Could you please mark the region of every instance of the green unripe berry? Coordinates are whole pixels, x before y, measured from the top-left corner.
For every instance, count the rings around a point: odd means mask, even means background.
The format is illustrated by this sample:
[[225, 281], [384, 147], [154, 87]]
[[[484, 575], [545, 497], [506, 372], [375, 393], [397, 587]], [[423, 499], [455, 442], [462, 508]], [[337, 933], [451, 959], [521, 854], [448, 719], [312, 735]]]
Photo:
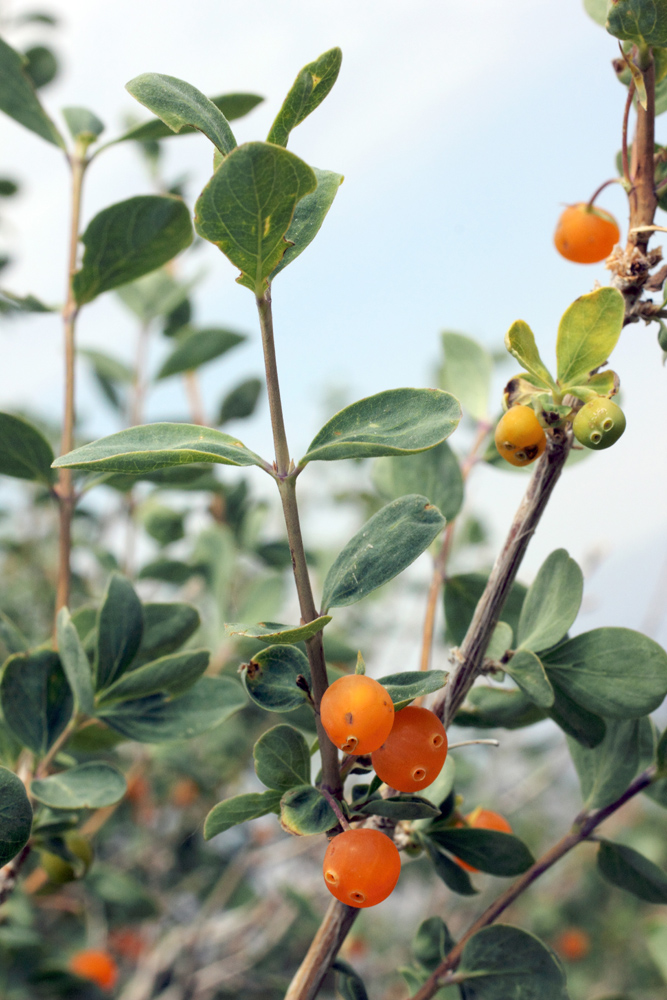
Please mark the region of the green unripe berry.
[[594, 450], [603, 450], [614, 444], [624, 432], [626, 425], [625, 415], [619, 406], [608, 398], [598, 397], [585, 404], [577, 413], [573, 421], [573, 431], [577, 440], [583, 445]]
[[62, 885], [84, 876], [94, 859], [94, 852], [89, 840], [77, 831], [70, 831], [63, 837], [63, 845], [71, 857], [69, 861], [57, 854], [46, 850], [40, 850], [40, 861], [51, 882], [56, 885]]

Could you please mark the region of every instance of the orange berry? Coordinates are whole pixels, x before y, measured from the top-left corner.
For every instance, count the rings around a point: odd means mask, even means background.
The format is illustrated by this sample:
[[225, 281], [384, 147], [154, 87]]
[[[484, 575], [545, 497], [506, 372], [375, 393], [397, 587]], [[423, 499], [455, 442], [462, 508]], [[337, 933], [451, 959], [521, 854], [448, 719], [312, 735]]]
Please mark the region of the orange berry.
[[621, 237], [617, 222], [611, 214], [595, 206], [590, 206], [585, 203], [579, 203], [565, 208], [559, 219], [554, 238], [555, 247], [561, 255], [571, 261], [584, 264], [600, 262], [608, 256]]
[[525, 405], [515, 405], [508, 410], [499, 421], [495, 433], [495, 441], [498, 452], [506, 461], [515, 466], [526, 466], [538, 458], [544, 451], [546, 447], [546, 435], [533, 409]]
[[368, 828], [348, 830], [337, 836], [329, 843], [324, 857], [323, 868], [324, 879], [328, 889], [338, 900], [353, 907], [364, 908], [378, 904], [389, 896], [397, 883], [401, 866], [399, 853], [393, 841], [380, 831]]
[[[466, 823], [468, 827], [491, 830], [510, 834], [513, 832], [511, 826], [505, 818], [496, 812], [478, 807], [464, 817]], [[467, 871], [472, 872], [476, 872], [479, 870], [459, 859], [457, 859], [458, 864]], [[458, 824], [457, 825], [462, 826], [465, 824]]]
[[116, 962], [107, 951], [94, 949], [86, 949], [72, 955], [67, 965], [70, 971], [81, 978], [89, 980], [95, 983], [103, 990], [111, 991], [116, 984], [118, 973]]
[[392, 729], [384, 744], [371, 755], [372, 764], [378, 777], [390, 787], [403, 792], [414, 792], [427, 787], [434, 781], [444, 764], [447, 754], [448, 742], [444, 726], [432, 711], [420, 707], [408, 706], [396, 712]]
[[348, 754], [363, 755], [375, 751], [383, 744], [391, 731], [394, 719], [394, 708], [390, 695], [382, 685], [366, 675], [355, 674], [341, 677], [327, 688], [320, 702], [320, 715], [323, 726], [334, 745]]
[[581, 961], [589, 954], [591, 946], [590, 936], [586, 931], [580, 928], [572, 927], [564, 929], [559, 935], [554, 943], [556, 951], [564, 958], [571, 962]]

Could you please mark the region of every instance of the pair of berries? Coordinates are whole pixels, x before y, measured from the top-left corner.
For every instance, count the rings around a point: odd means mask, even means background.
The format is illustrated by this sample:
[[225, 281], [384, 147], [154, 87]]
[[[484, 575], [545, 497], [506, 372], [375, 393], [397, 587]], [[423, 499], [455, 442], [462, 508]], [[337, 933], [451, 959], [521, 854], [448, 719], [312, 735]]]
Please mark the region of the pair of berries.
[[[349, 675], [334, 682], [325, 692], [320, 705], [321, 721], [331, 741], [346, 753], [369, 754], [377, 776], [385, 783], [398, 791], [415, 792], [430, 785], [442, 769], [447, 753], [447, 733], [435, 714], [426, 709], [409, 706], [395, 713], [389, 692], [378, 682], [364, 675]], [[344, 831], [330, 842], [324, 857], [323, 870], [325, 883], [332, 894], [343, 903], [360, 908], [375, 905], [388, 897], [395, 887], [401, 868], [399, 852], [391, 839], [376, 829], [361, 828]]]

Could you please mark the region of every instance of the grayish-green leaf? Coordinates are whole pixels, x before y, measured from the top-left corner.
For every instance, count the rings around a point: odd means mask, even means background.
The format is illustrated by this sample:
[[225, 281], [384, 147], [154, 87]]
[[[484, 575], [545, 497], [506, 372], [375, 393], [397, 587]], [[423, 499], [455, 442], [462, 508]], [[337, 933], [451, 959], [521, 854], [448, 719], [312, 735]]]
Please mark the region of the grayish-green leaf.
[[363, 399], [343, 409], [327, 422], [312, 441], [305, 456], [300, 461], [300, 466], [317, 459], [327, 461], [354, 458], [408, 455], [434, 447], [442, 442], [456, 429], [461, 415], [458, 401], [449, 394], [437, 389], [402, 388], [387, 391]]
[[0, 702], [5, 723], [22, 743], [36, 754], [42, 755], [46, 752], [61, 733], [69, 721], [73, 710], [73, 698], [57, 653], [43, 649], [32, 653], [16, 654], [5, 663], [0, 684]]
[[337, 981], [336, 979], [337, 990], [343, 1000], [368, 1000], [368, 994], [364, 985], [363, 981], [357, 972], [346, 962], [338, 957], [331, 967], [337, 972]]
[[126, 84], [126, 88], [133, 97], [160, 118], [174, 133], [178, 133], [188, 126], [196, 129], [206, 135], [222, 154], [230, 153], [236, 146], [236, 140], [225, 116], [216, 105], [196, 88], [187, 82], [174, 77], [155, 73], [145, 73], [136, 77]]
[[444, 526], [444, 519], [438, 510], [425, 497], [407, 496], [394, 501], [378, 511], [341, 551], [328, 572], [323, 588], [322, 611], [355, 603], [396, 576], [409, 565], [428, 547]]
[[623, 628], [598, 628], [567, 641], [543, 656], [543, 662], [550, 680], [555, 680], [567, 695], [589, 711], [609, 718], [636, 718], [649, 713], [659, 706], [667, 693], [667, 653], [656, 642], [638, 632]]
[[0, 413], [0, 474], [39, 482], [48, 487], [52, 485], [55, 477], [51, 467], [54, 458], [52, 447], [39, 430], [26, 420], [6, 413]]
[[116, 358], [104, 352], [88, 348], [77, 348], [77, 354], [89, 361], [96, 373], [115, 382], [129, 384], [133, 381], [134, 373], [130, 366]]
[[253, 414], [263, 390], [263, 384], [260, 379], [252, 377], [242, 381], [226, 394], [221, 403], [217, 419], [217, 424], [221, 425], [231, 420], [238, 419], [245, 419]]
[[[228, 122], [246, 115], [264, 99], [257, 95], [249, 93], [232, 93], [209, 98], [211, 102], [221, 111]], [[171, 137], [176, 134], [171, 128], [158, 118], [137, 124], [113, 142], [132, 141], [146, 141], [157, 140]], [[179, 135], [196, 133], [197, 129], [186, 126], [179, 129]]]
[[201, 734], [220, 724], [247, 704], [247, 699], [240, 684], [231, 677], [203, 677], [185, 693], [175, 698], [168, 698], [163, 695], [154, 695], [134, 701], [127, 701], [99, 711], [99, 716], [116, 730], [131, 739], [149, 743], [188, 739]]
[[482, 685], [478, 685], [471, 689], [467, 697], [465, 706], [456, 714], [456, 725], [487, 729], [501, 727], [512, 730], [533, 724], [545, 718], [545, 712], [539, 708], [520, 690], [510, 690]]
[[[124, 305], [143, 323], [147, 324], [159, 317], [165, 317], [184, 306], [188, 307], [188, 295], [201, 279], [201, 273], [187, 281], [177, 281], [165, 268], [161, 268], [119, 288], [116, 293]], [[189, 316], [177, 329], [181, 328], [189, 322]]]
[[[464, 638], [476, 608], [488, 581], [488, 576], [481, 573], [467, 573], [449, 577], [446, 581], [444, 592], [444, 600], [446, 623], [446, 640], [454, 645], [460, 645]], [[502, 620], [512, 628], [513, 634], [517, 633], [520, 614], [527, 588], [515, 581], [501, 611]]]
[[365, 815], [380, 815], [397, 821], [408, 820], [432, 819], [439, 815], [440, 809], [427, 799], [421, 796], [407, 795], [397, 795], [387, 798], [372, 799], [360, 807], [357, 811]]
[[199, 613], [194, 606], [179, 602], [171, 603], [147, 603], [142, 606], [144, 623], [142, 639], [134, 666], [160, 658], [180, 648], [200, 625]]
[[293, 835], [302, 836], [321, 834], [336, 826], [338, 821], [336, 815], [328, 802], [319, 790], [308, 783], [288, 789], [282, 796], [280, 818], [282, 828]]
[[253, 752], [256, 773], [259, 779], [269, 788], [284, 791], [294, 787], [308, 783], [310, 776], [310, 754], [308, 746], [302, 734], [291, 726], [282, 724], [272, 728], [262, 735], [255, 745]]
[[56, 307], [45, 304], [35, 296], [31, 294], [20, 296], [5, 289], [0, 289], [0, 315], [11, 317], [17, 314], [26, 313], [46, 313], [56, 311]]
[[111, 575], [104, 599], [99, 611], [97, 629], [97, 646], [95, 666], [96, 690], [101, 691], [108, 687], [126, 671], [134, 659], [140, 647], [143, 629], [143, 616], [141, 603], [129, 580], [119, 574], [115, 573]]
[[667, 47], [667, 0], [612, 0], [608, 7], [606, 27], [610, 34], [620, 39], [629, 39], [641, 45]]
[[442, 670], [429, 670], [427, 671], [408, 671], [383, 677], [378, 680], [388, 692], [396, 710], [400, 710], [416, 698], [436, 692], [444, 686], [447, 678], [447, 672]]
[[91, 111], [85, 107], [71, 106], [62, 109], [62, 115], [73, 138], [78, 139], [83, 138], [92, 141], [98, 138], [105, 129], [104, 123]]
[[453, 947], [455, 943], [446, 925], [440, 916], [428, 917], [421, 923], [411, 944], [413, 954], [418, 963], [429, 972], [433, 972]]
[[248, 449], [236, 438], [214, 429], [196, 425], [172, 423], [156, 423], [129, 428], [81, 447], [56, 460], [54, 468], [77, 468], [90, 472], [113, 472], [139, 475], [170, 467], [203, 462], [237, 466], [258, 465], [264, 467], [264, 461]]
[[99, 705], [105, 705], [111, 702], [140, 698], [160, 692], [167, 692], [173, 695], [181, 694], [193, 685], [202, 675], [208, 667], [210, 656], [209, 651], [201, 649], [171, 654], [124, 673], [118, 680], [105, 690], [99, 700]]
[[437, 507], [448, 521], [453, 520], [461, 510], [464, 494], [463, 480], [458, 460], [446, 441], [432, 448], [415, 454], [399, 457], [383, 457], [374, 461], [372, 477], [375, 487], [386, 501], [410, 494], [424, 495]]
[[29, 643], [27, 639], [16, 625], [5, 613], [0, 611], [0, 640], [4, 645], [9, 654], [27, 652], [29, 648]]
[[208, 814], [205, 820], [203, 834], [206, 841], [234, 826], [279, 810], [282, 791], [268, 790], [262, 793], [248, 793], [235, 796], [218, 803]]
[[456, 862], [450, 858], [429, 838], [424, 837], [423, 842], [429, 857], [439, 878], [453, 891], [461, 895], [473, 895], [477, 893], [466, 871]]
[[513, 636], [513, 631], [511, 627], [507, 622], [499, 621], [494, 628], [493, 632], [484, 656], [494, 660], [498, 660], [504, 655], [506, 651], [512, 648]]
[[592, 809], [603, 808], [620, 797], [636, 775], [639, 765], [639, 744], [641, 727], [644, 720], [636, 719], [606, 720], [606, 731], [604, 739], [593, 749], [584, 748], [576, 739], [568, 738], [569, 749], [579, 777], [583, 799], [587, 808]]
[[288, 246], [284, 254], [270, 276], [271, 282], [280, 271], [300, 255], [312, 241], [319, 231], [343, 180], [343, 175], [328, 171], [312, 168], [317, 181], [317, 187], [298, 202], [290, 225], [285, 235]]
[[534, 862], [533, 856], [524, 843], [512, 834], [498, 831], [478, 828], [448, 828], [428, 833], [432, 840], [461, 860], [484, 872], [498, 876], [515, 876], [527, 870]]
[[267, 141], [282, 146], [286, 146], [291, 131], [316, 109], [329, 93], [337, 79], [342, 59], [341, 48], [334, 48], [324, 53], [315, 61], [307, 65], [300, 71], [282, 106], [270, 130]]
[[548, 710], [548, 714], [560, 727], [567, 735], [572, 737], [587, 748], [595, 748], [603, 739], [606, 732], [606, 724], [604, 719], [585, 708], [572, 698], [557, 682], [552, 674], [549, 678], [554, 692], [554, 703]]
[[62, 665], [77, 705], [81, 711], [87, 714], [92, 714], [94, 696], [91, 667], [68, 609], [64, 607], [59, 612], [57, 618], [57, 636], [58, 648]]
[[607, 286], [578, 298], [564, 313], [559, 325], [556, 350], [558, 366], [558, 378], [561, 386], [583, 384], [591, 372], [605, 363], [616, 345], [623, 327], [625, 304], [624, 298], [617, 289]]
[[32, 809], [23, 782], [11, 771], [4, 767], [0, 767], [0, 868], [12, 860], [26, 844], [31, 834], [32, 820]]
[[249, 663], [242, 665], [242, 678], [245, 689], [253, 701], [265, 710], [282, 712], [291, 711], [304, 705], [305, 692], [296, 685], [297, 677], [301, 674], [310, 684], [310, 670], [307, 657], [294, 645], [272, 645], [255, 654]]
[[608, 882], [650, 903], [667, 904], [667, 873], [641, 854], [628, 846], [603, 840], [600, 845], [597, 857], [598, 868]]
[[203, 329], [189, 330], [184, 335], [180, 335], [173, 351], [164, 361], [156, 376], [157, 381], [174, 375], [197, 369], [202, 365], [219, 357], [246, 340], [246, 336], [223, 328], [212, 327]]
[[261, 622], [254, 625], [246, 625], [239, 623], [229, 623], [225, 625], [225, 635], [232, 637], [236, 636], [248, 638], [256, 638], [262, 641], [276, 645], [285, 644], [290, 645], [305, 641], [322, 630], [331, 620], [331, 616], [323, 615], [302, 626], [293, 627], [274, 622]]
[[551, 553], [542, 565], [525, 598], [520, 616], [517, 642], [520, 647], [537, 652], [547, 649], [557, 643], [564, 637], [575, 620], [580, 607], [583, 591], [583, 575], [577, 563], [569, 557], [566, 549], [558, 549]]
[[195, 206], [195, 227], [198, 234], [216, 245], [241, 272], [237, 281], [261, 297], [268, 286], [268, 279], [280, 262], [288, 246], [285, 236], [291, 224], [297, 203], [317, 186], [317, 178], [309, 166], [285, 149], [266, 143], [252, 142], [238, 147], [226, 157], [202, 192]]
[[534, 703], [542, 708], [549, 708], [554, 704], [555, 694], [540, 659], [529, 649], [518, 649], [509, 662], [503, 664], [503, 668]]
[[465, 1000], [539, 1000], [568, 1000], [565, 973], [555, 955], [535, 936], [518, 928], [507, 925], [497, 924], [480, 930], [465, 945], [457, 972], [465, 978]]
[[78, 305], [92, 301], [101, 293], [132, 281], [160, 267], [192, 243], [193, 234], [189, 211], [182, 199], [169, 195], [140, 195], [109, 206], [92, 219], [81, 239], [85, 247], [81, 269], [74, 276], [73, 287]]
[[493, 366], [492, 357], [481, 345], [467, 336], [445, 330], [442, 334], [444, 358], [439, 380], [440, 387], [449, 392], [460, 401], [464, 413], [475, 420], [482, 421], [486, 419], [488, 414], [488, 402]]
[[31, 785], [31, 793], [37, 800], [54, 809], [92, 809], [101, 808], [115, 804], [124, 796], [127, 787], [125, 777], [118, 769], [104, 762], [87, 762], [42, 779], [35, 779]]
[[65, 145], [63, 138], [53, 122], [43, 108], [35, 92], [34, 85], [25, 70], [27, 60], [0, 38], [0, 109], [15, 120], [51, 143], [64, 149]]

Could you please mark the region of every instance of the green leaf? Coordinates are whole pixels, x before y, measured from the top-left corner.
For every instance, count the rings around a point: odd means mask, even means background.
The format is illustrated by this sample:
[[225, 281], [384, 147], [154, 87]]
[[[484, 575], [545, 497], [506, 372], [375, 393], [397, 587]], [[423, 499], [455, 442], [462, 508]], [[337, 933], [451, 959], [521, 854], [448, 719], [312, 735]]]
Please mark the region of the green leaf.
[[496, 924], [481, 930], [468, 941], [463, 950], [461, 961], [457, 971], [460, 976], [465, 977], [465, 1000], [527, 1000], [568, 1000], [565, 975], [559, 962], [552, 952], [535, 936], [518, 928], [507, 925]]
[[522, 320], [517, 320], [512, 324], [505, 337], [505, 345], [507, 350], [522, 366], [528, 372], [536, 379], [538, 383], [549, 389], [554, 387], [554, 382], [548, 370], [542, 361], [538, 351], [533, 332], [529, 326]]
[[290, 789], [282, 795], [280, 819], [282, 828], [293, 835], [302, 836], [314, 835], [324, 833], [337, 825], [338, 821], [334, 811], [319, 790], [309, 784], [304, 784]]
[[149, 579], [158, 580], [178, 586], [182, 586], [195, 575], [205, 576], [206, 572], [205, 568], [200, 565], [195, 565], [184, 563], [178, 560], [159, 558], [143, 566], [138, 574], [138, 579]]
[[629, 720], [607, 720], [605, 738], [593, 749], [584, 748], [576, 739], [568, 738], [568, 746], [579, 777], [583, 799], [586, 807], [590, 809], [603, 808], [618, 799], [629, 785], [636, 774], [639, 766], [639, 745], [642, 720], [631, 719]]
[[54, 468], [77, 468], [89, 472], [111, 472], [142, 475], [173, 466], [204, 462], [237, 466], [258, 465], [264, 467], [264, 461], [248, 449], [236, 438], [214, 429], [195, 425], [172, 423], [156, 423], [129, 428], [81, 447], [57, 459]]
[[285, 236], [291, 224], [297, 202], [317, 187], [317, 179], [311, 168], [297, 157], [282, 148], [265, 143], [253, 142], [238, 147], [226, 157], [202, 192], [195, 206], [195, 227], [198, 234], [216, 245], [241, 272], [237, 281], [261, 297], [268, 286], [268, 279], [280, 262], [288, 246]]
[[43, 108], [35, 92], [34, 86], [25, 69], [27, 60], [0, 38], [0, 109], [19, 123], [51, 143], [64, 149], [65, 145], [63, 138], [53, 122]]
[[425, 919], [420, 925], [411, 944], [413, 955], [418, 963], [429, 972], [433, 972], [454, 946], [455, 942], [442, 918], [436, 916]]
[[[246, 115], [265, 99], [257, 95], [248, 93], [232, 93], [209, 98], [228, 121], [234, 120]], [[158, 118], [140, 124], [133, 127], [113, 142], [132, 141], [150, 141], [171, 137], [176, 134], [171, 128]], [[178, 135], [192, 134], [198, 131], [193, 127], [185, 126], [180, 129]]]
[[57, 640], [59, 653], [62, 666], [74, 696], [76, 704], [82, 712], [89, 714], [93, 712], [94, 696], [91, 667], [68, 609], [64, 607], [59, 612], [57, 618]]
[[29, 644], [27, 639], [16, 625], [7, 615], [0, 611], [0, 640], [4, 645], [9, 654], [24, 652], [29, 651]]
[[31, 793], [37, 800], [54, 809], [92, 809], [101, 808], [115, 804], [124, 796], [127, 787], [125, 778], [121, 772], [109, 764], [102, 762], [88, 762], [42, 779], [35, 779], [31, 785]]
[[555, 695], [542, 663], [535, 653], [528, 649], [518, 649], [509, 662], [503, 664], [503, 668], [531, 700], [541, 708], [550, 708], [554, 703]]
[[448, 857], [430, 838], [424, 837], [423, 842], [427, 853], [439, 878], [446, 884], [449, 889], [461, 895], [473, 895], [477, 893], [466, 871], [457, 863]]
[[363, 399], [345, 408], [328, 421], [313, 440], [299, 465], [318, 460], [325, 461], [395, 455], [408, 455], [434, 447], [442, 442], [456, 429], [461, 416], [458, 402], [449, 394], [437, 389], [419, 389], [403, 388], [383, 392]]
[[433, 693], [439, 690], [446, 684], [447, 672], [442, 670], [429, 670], [427, 671], [411, 671], [385, 676], [378, 680], [388, 692], [396, 710], [400, 710], [416, 698]]
[[104, 123], [91, 111], [84, 107], [73, 106], [62, 108], [62, 114], [70, 133], [74, 139], [84, 138], [93, 141], [98, 138], [105, 128]]
[[618, 39], [629, 39], [641, 45], [667, 47], [667, 0], [611, 0], [607, 13], [607, 31]]
[[608, 882], [650, 903], [661, 904], [667, 903], [667, 874], [641, 854], [633, 849], [624, 845], [602, 840], [597, 856], [597, 862], [600, 872]]
[[32, 83], [35, 89], [39, 89], [47, 85], [54, 80], [59, 71], [59, 63], [52, 49], [43, 45], [30, 46], [23, 54], [25, 60], [24, 71]]
[[251, 416], [255, 410], [263, 389], [263, 384], [261, 380], [253, 377], [242, 381], [236, 386], [223, 398], [218, 414], [217, 423], [221, 425], [231, 420], [238, 419], [243, 419]]
[[513, 631], [510, 625], [504, 621], [499, 621], [494, 628], [493, 632], [484, 656], [494, 660], [500, 660], [508, 650], [512, 649], [513, 637]]
[[256, 638], [262, 641], [276, 645], [285, 644], [291, 645], [308, 640], [320, 631], [333, 619], [325, 614], [304, 625], [295, 627], [288, 626], [275, 622], [261, 622], [254, 625], [246, 625], [238, 623], [229, 623], [225, 625], [225, 635], [230, 637], [237, 636], [248, 638]]
[[143, 629], [143, 616], [141, 603], [129, 580], [119, 574], [115, 573], [111, 575], [104, 599], [99, 611], [97, 629], [97, 645], [95, 667], [96, 690], [101, 691], [108, 687], [126, 671], [134, 659], [140, 647]]
[[160, 692], [167, 692], [174, 695], [181, 694], [192, 686], [207, 669], [210, 657], [208, 650], [201, 649], [171, 654], [150, 662], [126, 673], [105, 690], [98, 701], [101, 706], [112, 702], [140, 698]]
[[147, 603], [143, 605], [143, 617], [144, 623], [142, 639], [135, 662], [135, 666], [169, 654], [180, 648], [196, 631], [200, 624], [200, 617], [196, 608], [186, 603], [174, 602], [172, 603]]
[[170, 336], [189, 322], [191, 318], [191, 311], [188, 295], [200, 280], [201, 274], [188, 281], [178, 281], [163, 267], [119, 288], [116, 293], [122, 302], [144, 325], [159, 317], [165, 317], [167, 324], [172, 313], [185, 310], [188, 316], [173, 330], [168, 333], [163, 329], [166, 335]]
[[182, 199], [172, 196], [140, 195], [112, 205], [97, 214], [89, 224], [81, 239], [85, 247], [81, 269], [74, 275], [73, 284], [74, 294], [79, 305], [92, 301], [101, 293], [132, 281], [160, 267], [190, 245], [193, 235], [189, 211]]
[[[19, 296], [5, 289], [0, 289], [0, 314], [11, 317], [16, 314], [25, 313], [46, 313], [56, 311], [55, 307], [47, 305], [33, 295]], [[6, 258], [0, 258], [2, 260], [6, 262]]]
[[459, 462], [446, 441], [432, 448], [406, 457], [385, 457], [375, 460], [372, 476], [375, 487], [386, 501], [414, 493], [427, 497], [432, 504], [437, 507], [448, 521], [453, 520], [459, 512], [463, 503], [464, 489]]
[[57, 653], [43, 649], [32, 653], [16, 654], [9, 658], [4, 666], [0, 688], [0, 702], [5, 722], [22, 744], [40, 756], [46, 753], [70, 720], [73, 709], [73, 698]]
[[512, 730], [533, 724], [545, 718], [545, 712], [539, 708], [521, 691], [477, 685], [468, 693], [465, 707], [459, 710], [456, 716], [456, 725], [486, 729], [500, 727]]
[[343, 1000], [368, 1000], [368, 995], [362, 979], [356, 971], [346, 962], [338, 957], [331, 967], [337, 972], [336, 985], [337, 991]]
[[209, 840], [234, 826], [279, 810], [281, 795], [280, 791], [268, 790], [262, 793], [250, 793], [238, 795], [218, 803], [208, 814], [205, 820], [203, 834], [205, 840]]
[[185, 693], [175, 698], [168, 698], [163, 695], [154, 695], [134, 701], [127, 701], [98, 712], [99, 717], [127, 738], [148, 743], [158, 743], [163, 741], [188, 739], [200, 735], [225, 721], [247, 703], [245, 695], [239, 683], [230, 677], [203, 677]]
[[262, 708], [268, 711], [288, 712], [301, 707], [305, 700], [305, 693], [296, 684], [297, 676], [302, 675], [310, 684], [310, 670], [307, 657], [297, 647], [290, 645], [273, 645], [256, 653], [250, 662], [241, 666], [243, 684], [251, 699]]
[[334, 48], [324, 53], [315, 61], [307, 65], [300, 71], [282, 106], [270, 130], [267, 141], [285, 147], [291, 131], [316, 109], [329, 93], [337, 79], [342, 59], [342, 51], [338, 48]]
[[[473, 616], [474, 612], [487, 584], [488, 575], [481, 573], [469, 573], [450, 577], [446, 581], [444, 591], [444, 602], [446, 622], [446, 640], [453, 645], [461, 645]], [[512, 628], [513, 634], [517, 634], [521, 610], [526, 593], [526, 588], [516, 581], [513, 585], [502, 609], [502, 619]]]
[[605, 27], [607, 18], [607, 9], [609, 5], [609, 0], [583, 0], [584, 4], [584, 8], [590, 17], [600, 25]]
[[184, 336], [180, 335], [175, 348], [163, 363], [156, 376], [157, 381], [168, 377], [197, 369], [202, 365], [221, 356], [247, 339], [244, 335], [222, 328], [213, 327], [197, 330], [188, 330]]
[[127, 364], [112, 356], [103, 352], [87, 348], [77, 348], [77, 354], [90, 362], [96, 375], [101, 376], [112, 381], [124, 384], [130, 384], [134, 378], [134, 372]]
[[5, 413], [0, 413], [0, 473], [8, 476], [40, 482], [47, 487], [51, 486], [55, 478], [51, 465], [54, 459], [53, 451], [49, 443], [39, 430], [22, 418]]
[[126, 88], [133, 97], [159, 117], [174, 133], [178, 133], [188, 126], [205, 134], [223, 155], [231, 152], [237, 144], [228, 122], [224, 115], [213, 102], [192, 85], [175, 77], [154, 73], [145, 73], [136, 77], [126, 84]]
[[617, 289], [607, 286], [579, 298], [566, 310], [559, 324], [556, 350], [559, 383], [563, 386], [580, 384], [593, 371], [605, 363], [616, 345], [623, 327], [625, 304], [623, 297]]
[[604, 719], [579, 705], [556, 681], [552, 675], [550, 679], [554, 693], [554, 704], [548, 709], [548, 714], [567, 735], [572, 737], [588, 749], [596, 747], [604, 738], [606, 731], [606, 724]]
[[432, 819], [439, 815], [440, 809], [427, 799], [421, 796], [404, 794], [385, 798], [372, 799], [356, 810], [364, 815], [377, 815], [389, 818], [396, 821], [407, 820]]
[[551, 553], [542, 565], [524, 600], [519, 621], [517, 641], [521, 648], [538, 652], [549, 648], [563, 639], [578, 614], [583, 592], [583, 575], [577, 563], [570, 557], [565, 549], [558, 549]]
[[514, 876], [522, 873], [534, 863], [534, 858], [524, 843], [514, 835], [502, 832], [477, 828], [449, 828], [428, 833], [431, 839], [461, 860], [484, 872], [498, 876]]
[[318, 233], [344, 179], [343, 175], [333, 172], [312, 168], [317, 182], [316, 189], [303, 197], [297, 204], [291, 223], [285, 235], [288, 246], [283, 256], [270, 275], [271, 280], [306, 249]]
[[0, 766], [0, 867], [4, 866], [16, 856], [27, 843], [31, 833], [32, 821], [32, 809], [23, 783], [12, 771]]
[[308, 746], [302, 734], [291, 726], [282, 724], [272, 728], [262, 735], [255, 745], [253, 751], [255, 770], [260, 781], [269, 788], [284, 791], [307, 783], [310, 778], [310, 754]]
[[428, 547], [444, 526], [444, 519], [438, 510], [422, 496], [407, 496], [391, 502], [375, 514], [341, 551], [331, 567], [324, 582], [322, 611], [355, 603], [396, 576], [409, 565]]
[[142, 514], [143, 525], [147, 533], [162, 547], [166, 546], [183, 538], [185, 533], [184, 524], [185, 513], [173, 509], [160, 504], [153, 504], [149, 501]]
[[444, 353], [444, 359], [439, 378], [440, 387], [455, 396], [460, 402], [464, 413], [476, 421], [482, 421], [487, 419], [489, 394], [493, 369], [493, 360], [490, 354], [474, 340], [462, 334], [446, 331], [441, 334]]
[[638, 632], [623, 628], [599, 628], [575, 637], [545, 654], [542, 659], [550, 681], [555, 680], [567, 695], [589, 711], [610, 718], [636, 718], [649, 713], [659, 706], [667, 693], [667, 653], [654, 641]]

